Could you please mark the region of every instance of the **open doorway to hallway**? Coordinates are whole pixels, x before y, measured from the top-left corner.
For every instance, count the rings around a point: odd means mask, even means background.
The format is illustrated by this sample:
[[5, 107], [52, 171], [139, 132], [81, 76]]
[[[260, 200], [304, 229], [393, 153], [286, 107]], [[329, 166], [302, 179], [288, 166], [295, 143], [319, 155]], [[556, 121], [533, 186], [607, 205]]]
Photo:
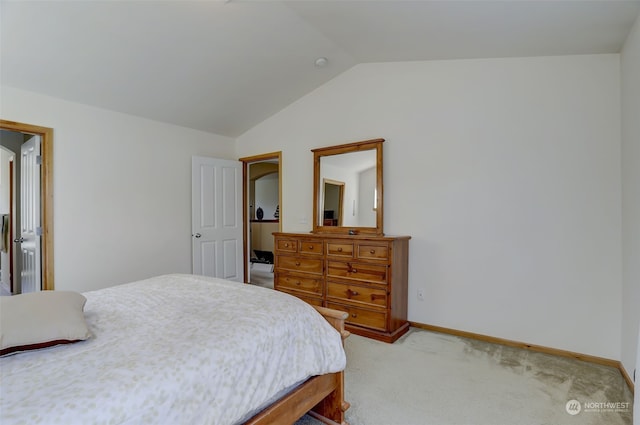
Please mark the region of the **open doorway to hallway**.
[[41, 151], [41, 136], [5, 130], [0, 130], [0, 220], [1, 228], [0, 251], [0, 281], [3, 293], [17, 294], [42, 291], [41, 256], [41, 237], [42, 232], [41, 217], [40, 177]]
[[239, 159], [243, 162], [244, 189], [245, 233], [245, 282], [273, 289], [274, 243], [273, 232], [280, 232], [282, 215], [281, 204], [281, 152], [276, 152]]
[[2, 148], [0, 159], [0, 209], [2, 213], [2, 243], [0, 247], [0, 276], [2, 293], [16, 294], [26, 292], [54, 289], [53, 240], [53, 129], [39, 126], [0, 119], [0, 144]]

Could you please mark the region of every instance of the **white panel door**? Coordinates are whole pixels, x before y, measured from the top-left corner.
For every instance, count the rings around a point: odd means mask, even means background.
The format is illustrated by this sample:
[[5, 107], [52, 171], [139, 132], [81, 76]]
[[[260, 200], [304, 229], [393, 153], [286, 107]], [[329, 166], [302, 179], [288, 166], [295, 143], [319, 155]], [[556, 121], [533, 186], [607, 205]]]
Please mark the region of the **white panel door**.
[[40, 194], [40, 136], [34, 136], [21, 146], [20, 213], [20, 227], [19, 234], [15, 241], [19, 246], [19, 255], [20, 279], [21, 293], [41, 291], [41, 217]]
[[242, 193], [242, 162], [202, 157], [192, 157], [192, 272], [195, 274], [223, 278], [244, 283], [243, 250]]

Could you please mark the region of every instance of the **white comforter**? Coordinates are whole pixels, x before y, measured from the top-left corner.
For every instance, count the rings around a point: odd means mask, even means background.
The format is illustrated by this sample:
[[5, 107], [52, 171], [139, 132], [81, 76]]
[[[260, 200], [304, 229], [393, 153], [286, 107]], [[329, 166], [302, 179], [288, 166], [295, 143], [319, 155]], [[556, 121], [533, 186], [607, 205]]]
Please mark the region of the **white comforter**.
[[186, 275], [168, 275], [86, 293], [85, 317], [94, 336], [87, 341], [0, 358], [0, 424], [11, 424], [234, 424], [253, 412], [277, 394], [311, 376], [343, 370], [346, 362], [340, 336], [311, 306], [280, 292], [222, 280]]

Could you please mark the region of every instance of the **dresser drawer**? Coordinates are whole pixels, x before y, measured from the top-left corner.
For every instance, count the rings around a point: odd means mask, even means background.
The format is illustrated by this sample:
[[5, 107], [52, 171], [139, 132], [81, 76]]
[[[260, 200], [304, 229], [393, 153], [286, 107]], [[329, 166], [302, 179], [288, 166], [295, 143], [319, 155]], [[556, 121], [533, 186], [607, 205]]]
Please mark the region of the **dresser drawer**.
[[359, 244], [357, 252], [358, 252], [358, 258], [366, 259], [385, 260], [389, 260], [389, 249], [388, 245], [363, 244]]
[[294, 296], [309, 304], [322, 307], [323, 303], [322, 298], [318, 298], [306, 295], [292, 291], [290, 291], [284, 288], [279, 288], [278, 291]]
[[383, 289], [352, 285], [334, 282], [327, 282], [327, 298], [339, 302], [362, 303], [377, 307], [387, 308], [387, 291]]
[[299, 252], [304, 254], [319, 255], [323, 254], [323, 241], [307, 241], [303, 240], [300, 241]]
[[354, 251], [354, 243], [343, 243], [327, 242], [327, 255], [330, 256], [345, 257], [352, 258]]
[[387, 266], [363, 263], [346, 262], [338, 261], [328, 261], [327, 270], [327, 276], [332, 277], [356, 279], [364, 281], [387, 284]]
[[279, 269], [284, 269], [294, 271], [321, 274], [323, 273], [323, 259], [305, 258], [281, 255], [276, 257], [276, 267]]
[[296, 253], [297, 251], [298, 245], [298, 241], [294, 239], [276, 239], [276, 243], [275, 243], [277, 252], [278, 251]]
[[338, 310], [347, 312], [349, 316], [345, 321], [346, 323], [382, 330], [386, 330], [386, 313], [367, 310], [342, 304], [327, 303], [327, 307]]
[[303, 291], [316, 294], [319, 296], [323, 296], [323, 287], [321, 279], [315, 279], [311, 278], [279, 273], [276, 277], [274, 284], [275, 284], [276, 289], [292, 289], [298, 291]]

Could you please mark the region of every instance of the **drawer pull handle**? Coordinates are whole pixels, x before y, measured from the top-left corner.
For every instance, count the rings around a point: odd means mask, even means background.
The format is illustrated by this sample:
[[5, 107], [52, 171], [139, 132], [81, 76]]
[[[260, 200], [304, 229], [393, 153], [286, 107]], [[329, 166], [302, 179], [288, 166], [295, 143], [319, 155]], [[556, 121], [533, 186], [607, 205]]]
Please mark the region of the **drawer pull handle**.
[[339, 252], [342, 252], [343, 249], [340, 247], [336, 250]]
[[347, 289], [347, 291], [348, 297], [357, 296], [359, 295], [359, 292], [351, 290], [352, 289]]
[[356, 313], [352, 313], [351, 316], [351, 317], [356, 318], [357, 316], [357, 314]]
[[300, 266], [300, 262], [295, 262], [296, 267], [297, 266]]
[[356, 272], [357, 274], [357, 269], [353, 268], [350, 270], [350, 272], [355, 274]]
[[300, 281], [296, 281], [296, 285], [299, 286], [301, 285], [301, 282]]
[[313, 245], [309, 245], [309, 249], [312, 250], [314, 249], [314, 246]]
[[290, 244], [286, 243], [283, 245], [287, 248], [290, 246], [288, 245]]
[[370, 252], [370, 254], [375, 254], [375, 250], [373, 249], [371, 249]]

